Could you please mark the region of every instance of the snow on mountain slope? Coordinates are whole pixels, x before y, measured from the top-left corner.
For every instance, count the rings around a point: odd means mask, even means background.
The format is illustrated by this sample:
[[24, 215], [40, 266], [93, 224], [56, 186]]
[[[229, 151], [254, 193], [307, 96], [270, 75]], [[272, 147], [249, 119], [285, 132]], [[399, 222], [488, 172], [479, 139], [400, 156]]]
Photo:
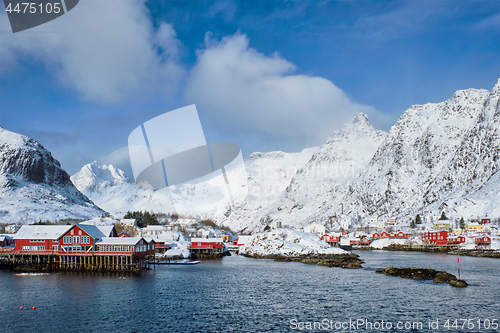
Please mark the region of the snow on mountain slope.
[[99, 166], [95, 160], [93, 163], [85, 165], [78, 173], [71, 177], [72, 184], [78, 184], [78, 188], [83, 192], [89, 192], [98, 191], [99, 189], [111, 186], [117, 186], [128, 181], [123, 171], [110, 165]]
[[286, 153], [279, 151], [264, 153], [257, 152], [250, 155], [245, 159], [245, 166], [248, 177], [247, 181], [248, 187], [248, 195], [246, 199], [243, 203], [230, 206], [229, 205], [219, 206], [211, 216], [216, 221], [220, 224], [228, 226], [234, 231], [242, 231], [249, 232], [261, 229], [255, 228], [251, 222], [262, 216], [267, 212], [266, 209], [282, 196], [285, 190], [296, 173], [313, 155], [318, 149], [318, 147], [305, 149], [299, 153]]
[[140, 187], [134, 183], [129, 183], [121, 170], [110, 165], [99, 166], [96, 162], [84, 166], [80, 171], [71, 177], [73, 184], [83, 193], [92, 200], [95, 204], [109, 212], [116, 213], [123, 213], [129, 211], [142, 211], [146, 210], [152, 212], [175, 212], [170, 192], [167, 188], [159, 190], [147, 189]]
[[[403, 114], [392, 128], [360, 174], [345, 180], [326, 194], [324, 189], [320, 189], [320, 195], [304, 194], [304, 187], [312, 177], [304, 177], [304, 181], [294, 188], [290, 187], [281, 203], [275, 205], [266, 218], [266, 222], [279, 219], [284, 224], [299, 226], [315, 220], [321, 220], [340, 213], [342, 203], [344, 213], [365, 216], [371, 215], [404, 217], [413, 216], [417, 213], [428, 212], [438, 215], [442, 209], [449, 212], [451, 216], [461, 216], [497, 214], [500, 201], [498, 183], [498, 176], [500, 153], [499, 146], [499, 83], [492, 91], [472, 89], [458, 91], [446, 102], [413, 106]], [[314, 168], [316, 163], [314, 156], [305, 168]], [[470, 211], [460, 205], [465, 203], [468, 208], [474, 205], [474, 209]]]
[[86, 218], [104, 215], [105, 212], [95, 205], [85, 196], [80, 193], [71, 182], [68, 174], [61, 167], [59, 162], [52, 157], [51, 153], [36, 141], [23, 135], [12, 132], [0, 127], [0, 221], [4, 223], [31, 222], [42, 220], [56, 220], [64, 218]]
[[[452, 213], [457, 213], [461, 210], [459, 215], [476, 217], [481, 215], [500, 216], [500, 111], [500, 79], [488, 95], [483, 107], [472, 126], [464, 134], [460, 145], [456, 150], [450, 160], [436, 178], [432, 180], [428, 190], [424, 195], [425, 203], [436, 209], [447, 210]], [[455, 204], [455, 198], [463, 198], [460, 205]], [[463, 211], [464, 206], [468, 207], [467, 212]]]
[[[345, 185], [348, 180], [356, 176], [363, 169], [385, 138], [386, 132], [374, 130], [365, 114], [358, 114], [351, 122], [346, 124], [339, 130], [333, 132], [307, 163], [300, 167], [290, 180], [284, 191], [273, 197], [274, 202], [270, 202], [269, 206], [260, 206], [258, 211], [245, 209], [236, 210], [223, 221], [224, 224], [236, 230], [241, 230], [240, 226], [247, 225], [247, 231], [261, 231], [266, 225], [270, 225], [275, 221], [281, 221], [284, 226], [299, 227], [305, 225], [309, 221], [323, 218], [318, 208], [331, 204], [332, 199], [331, 192]], [[334, 205], [333, 209], [340, 213], [340, 205]], [[235, 221], [244, 220], [237, 225]]]
[[[85, 166], [76, 174], [71, 177], [73, 184], [98, 205], [109, 212], [125, 212], [131, 210], [144, 210], [169, 213], [175, 212], [190, 215], [202, 215], [197, 207], [203, 204], [208, 198], [217, 194], [221, 187], [226, 187], [222, 176], [218, 176], [202, 184], [192, 185], [184, 185], [173, 190], [173, 196], [170, 188], [158, 190], [140, 188], [136, 183], [128, 183], [120, 170], [111, 166], [100, 166], [95, 162]], [[277, 152], [252, 154], [245, 159], [245, 165], [248, 175], [248, 200], [252, 209], [249, 215], [256, 214], [254, 210], [272, 203], [284, 190], [297, 169], [306, 162], [318, 148], [309, 148], [300, 153], [289, 153]], [[231, 205], [221, 204], [213, 214], [224, 217]], [[205, 216], [212, 217], [213, 213]], [[238, 208], [242, 203], [237, 203]]]
[[[287, 190], [283, 199], [275, 205], [275, 213], [270, 215], [273, 220], [280, 219], [283, 224], [299, 226], [303, 226], [311, 221], [323, 218], [323, 213], [319, 212], [319, 208], [328, 209], [332, 211], [331, 215], [340, 215], [342, 209], [339, 202], [332, 203], [332, 194], [345, 188], [345, 184], [359, 174], [365, 167], [377, 149], [385, 140], [387, 133], [375, 130], [370, 124], [366, 115], [360, 114], [350, 122], [346, 124], [339, 130], [333, 132], [327, 139], [318, 152], [302, 169], [298, 171]], [[293, 220], [288, 216], [293, 215]]]
[[393, 215], [400, 216], [423, 208], [422, 198], [431, 181], [449, 162], [454, 152], [461, 143], [464, 131], [472, 125], [486, 100], [487, 91], [471, 89], [464, 91], [458, 91], [450, 100], [440, 103], [431, 103], [413, 106], [402, 115], [390, 130], [385, 143], [380, 146], [367, 166], [361, 177], [350, 182], [347, 188], [340, 192], [335, 193], [337, 197], [342, 198], [347, 211], [355, 212], [362, 215]]

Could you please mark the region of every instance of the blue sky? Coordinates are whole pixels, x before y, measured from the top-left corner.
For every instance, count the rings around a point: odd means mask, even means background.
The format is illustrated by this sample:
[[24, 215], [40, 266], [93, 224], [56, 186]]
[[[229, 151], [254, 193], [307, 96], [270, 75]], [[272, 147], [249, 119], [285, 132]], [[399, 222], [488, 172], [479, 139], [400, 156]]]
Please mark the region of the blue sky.
[[360, 112], [367, 113], [376, 129], [387, 130], [410, 105], [447, 100], [457, 89], [476, 88], [491, 89], [500, 76], [500, 1], [449, 1], [190, 1], [82, 0], [76, 8], [58, 19], [28, 31], [12, 34], [4, 11], [0, 15], [0, 126], [32, 137], [48, 148], [70, 174], [77, 172], [82, 166], [95, 160], [114, 164], [128, 172], [127, 139], [131, 131], [140, 124], [164, 112], [196, 103], [207, 141], [227, 141], [237, 143], [246, 155], [255, 151], [281, 150], [291, 152], [322, 143], [327, 135]]

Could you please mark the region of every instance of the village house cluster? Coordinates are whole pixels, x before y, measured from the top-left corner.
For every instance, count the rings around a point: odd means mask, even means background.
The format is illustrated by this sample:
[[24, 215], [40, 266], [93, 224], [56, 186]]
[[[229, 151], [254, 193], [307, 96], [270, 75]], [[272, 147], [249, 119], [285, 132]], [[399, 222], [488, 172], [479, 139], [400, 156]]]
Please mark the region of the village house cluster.
[[460, 221], [441, 220], [436, 217], [425, 217], [420, 224], [412, 227], [409, 223], [403, 223], [394, 218], [383, 219], [376, 217], [370, 217], [362, 221], [358, 221], [350, 215], [341, 219], [336, 225], [336, 229], [326, 230], [327, 223], [323, 224], [315, 222], [303, 227], [303, 232], [318, 234], [326, 242], [332, 246], [345, 248], [360, 247], [368, 247], [376, 240], [390, 240], [382, 244], [391, 244], [391, 240], [399, 240], [393, 243], [421, 246], [433, 247], [469, 245], [469, 247], [488, 249], [492, 243], [492, 239], [499, 239], [497, 226], [492, 224], [492, 220], [488, 218], [477, 219], [477, 222], [463, 221], [462, 229], [459, 227]]
[[[167, 237], [167, 227], [160, 225], [154, 225], [138, 228], [134, 219], [123, 219], [120, 223], [121, 227], [127, 230], [118, 234], [114, 224], [100, 224], [91, 220], [72, 225], [17, 225], [7, 226], [6, 231], [13, 233], [0, 234], [0, 256], [10, 262], [21, 264], [46, 265], [52, 269], [89, 270], [135, 270], [147, 268], [172, 248]], [[203, 237], [192, 237], [187, 248], [193, 256], [204, 255], [222, 254], [225, 249], [224, 242], [229, 242], [229, 235], [214, 237], [207, 227], [192, 233]]]

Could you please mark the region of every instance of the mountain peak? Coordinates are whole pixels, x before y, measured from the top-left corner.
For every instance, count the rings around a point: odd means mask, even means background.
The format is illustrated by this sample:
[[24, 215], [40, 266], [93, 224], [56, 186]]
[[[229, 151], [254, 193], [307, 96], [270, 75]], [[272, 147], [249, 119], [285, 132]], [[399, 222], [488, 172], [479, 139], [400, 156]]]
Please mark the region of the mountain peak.
[[494, 93], [500, 93], [500, 77], [497, 82], [493, 88], [491, 92]]
[[112, 186], [127, 182], [127, 179], [123, 171], [111, 165], [99, 165], [97, 161], [95, 161], [86, 165], [77, 173], [71, 177], [71, 180], [80, 191], [85, 192], [90, 189], [95, 190], [101, 187]]
[[2, 222], [18, 222], [23, 218], [28, 222], [28, 214], [31, 218], [30, 222], [40, 219], [58, 219], [70, 217], [84, 218], [101, 215], [105, 212], [93, 204], [90, 200], [77, 190], [70, 180], [70, 177], [48, 150], [35, 140], [23, 135], [0, 128], [0, 179], [0, 200], [3, 207], [9, 207], [9, 211], [3, 211]]
[[371, 127], [368, 116], [363, 113], [360, 113], [354, 117], [351, 122], [352, 124], [359, 125], [370, 125]]

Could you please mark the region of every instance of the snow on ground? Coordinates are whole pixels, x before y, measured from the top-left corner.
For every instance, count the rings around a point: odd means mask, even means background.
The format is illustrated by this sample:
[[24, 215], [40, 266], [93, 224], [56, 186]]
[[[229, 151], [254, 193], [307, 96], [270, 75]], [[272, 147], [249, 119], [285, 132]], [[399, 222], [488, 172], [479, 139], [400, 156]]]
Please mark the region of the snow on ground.
[[370, 246], [377, 249], [381, 249], [390, 245], [395, 244], [404, 244], [406, 243], [406, 239], [393, 239], [386, 238], [382, 239], [378, 239], [372, 242]]
[[171, 248], [164, 254], [157, 254], [157, 258], [167, 257], [171, 257], [178, 256], [182, 258], [190, 258], [190, 252], [187, 247], [192, 244], [190, 241], [186, 240], [185, 236], [182, 232], [176, 231], [165, 231], [158, 235], [153, 236], [149, 237], [146, 237], [148, 240], [153, 239], [156, 241], [162, 241], [166, 243], [166, 244], [170, 244]]
[[108, 217], [102, 218], [97, 217], [92, 219], [81, 222], [81, 224], [90, 225], [101, 226], [105, 226], [114, 225], [115, 223], [119, 223], [119, 221], [113, 218]]
[[496, 250], [500, 250], [500, 240], [496, 240], [492, 239], [491, 244], [491, 249]]
[[298, 256], [320, 254], [336, 254], [345, 253], [347, 252], [339, 248], [334, 248], [325, 242], [321, 240], [319, 236], [309, 233], [301, 232], [290, 229], [281, 228], [269, 232], [252, 235], [247, 243], [239, 248], [239, 254], [264, 256], [273, 255]]

